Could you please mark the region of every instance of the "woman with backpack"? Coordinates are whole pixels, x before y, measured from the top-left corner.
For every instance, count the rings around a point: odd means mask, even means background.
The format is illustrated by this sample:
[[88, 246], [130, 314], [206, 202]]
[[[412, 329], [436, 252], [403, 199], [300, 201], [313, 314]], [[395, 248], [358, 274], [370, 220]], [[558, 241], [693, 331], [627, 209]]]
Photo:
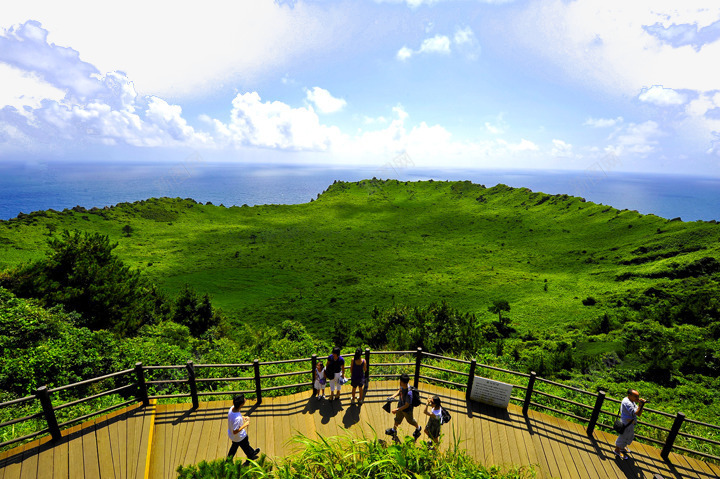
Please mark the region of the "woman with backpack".
[[[428, 444], [431, 445], [434, 441], [435, 445], [439, 444], [439, 440], [441, 425], [443, 421], [443, 410], [441, 406], [441, 399], [437, 396], [433, 396], [432, 398], [428, 398], [424, 412], [425, 415], [429, 417], [425, 430], [426, 435], [433, 441]], [[429, 411], [431, 405], [433, 409]]]

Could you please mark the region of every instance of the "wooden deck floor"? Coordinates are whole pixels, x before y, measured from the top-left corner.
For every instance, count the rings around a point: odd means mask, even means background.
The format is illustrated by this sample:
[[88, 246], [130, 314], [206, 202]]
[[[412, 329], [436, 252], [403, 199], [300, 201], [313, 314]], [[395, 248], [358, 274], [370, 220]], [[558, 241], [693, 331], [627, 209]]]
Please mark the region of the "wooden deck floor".
[[47, 437], [4, 452], [0, 456], [0, 479], [37, 478], [144, 478], [147, 467], [149, 444], [155, 410], [154, 404], [146, 408], [134, 405], [73, 427], [63, 431], [63, 439], [53, 445]]
[[[196, 411], [186, 404], [152, 406], [146, 409], [131, 408], [86, 424], [68, 432], [66, 439], [53, 447], [40, 441], [7, 452], [0, 456], [0, 479], [14, 479], [22, 477], [68, 477], [72, 478], [125, 477], [173, 478], [178, 465], [224, 457], [230, 445], [226, 432], [230, 401], [202, 403]], [[443, 428], [445, 439], [442, 447], [447, 447], [454, 433], [460, 438], [462, 447], [486, 465], [534, 465], [539, 478], [653, 478], [656, 473], [665, 478], [690, 478], [707, 479], [720, 477], [720, 467], [673, 454], [668, 462], [661, 459], [659, 449], [635, 442], [631, 447], [631, 460], [617, 461], [612, 452], [615, 436], [597, 431], [592, 439], [587, 436], [582, 426], [532, 411], [525, 418], [520, 408], [512, 405], [506, 410], [466, 402], [462, 392], [421, 384], [422, 397], [436, 393], [453, 416], [451, 422]], [[392, 425], [392, 417], [382, 410], [385, 398], [397, 390], [397, 382], [373, 382], [363, 405], [350, 404], [348, 389], [339, 402], [318, 401], [307, 392], [276, 398], [265, 398], [260, 405], [249, 403], [242, 412], [252, 419], [249, 429], [250, 444], [274, 459], [294, 451], [288, 439], [298, 431], [310, 437], [350, 434], [373, 436], [373, 428], [381, 438], [385, 429]], [[411, 425], [402, 424], [399, 431], [401, 435], [412, 433]], [[426, 420], [416, 413], [416, 417], [423, 426]]]

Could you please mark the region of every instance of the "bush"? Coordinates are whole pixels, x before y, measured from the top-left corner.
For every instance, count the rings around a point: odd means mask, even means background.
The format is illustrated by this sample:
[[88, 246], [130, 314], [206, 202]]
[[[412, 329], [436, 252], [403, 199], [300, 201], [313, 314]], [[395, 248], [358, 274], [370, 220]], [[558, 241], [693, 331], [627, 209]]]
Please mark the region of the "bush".
[[203, 461], [197, 465], [178, 466], [178, 479], [224, 478], [261, 478], [290, 479], [315, 477], [320, 478], [330, 477], [338, 479], [365, 477], [377, 477], [439, 479], [518, 479], [535, 476], [534, 470], [523, 467], [504, 472], [496, 467], [487, 468], [479, 464], [455, 443], [445, 452], [431, 450], [425, 445], [418, 445], [408, 436], [403, 443], [390, 445], [378, 439], [354, 439], [349, 436], [313, 439], [298, 435], [293, 440], [303, 447], [302, 451], [276, 464], [271, 463], [263, 454], [259, 461], [244, 467], [242, 459], [231, 462], [221, 459], [210, 462]]

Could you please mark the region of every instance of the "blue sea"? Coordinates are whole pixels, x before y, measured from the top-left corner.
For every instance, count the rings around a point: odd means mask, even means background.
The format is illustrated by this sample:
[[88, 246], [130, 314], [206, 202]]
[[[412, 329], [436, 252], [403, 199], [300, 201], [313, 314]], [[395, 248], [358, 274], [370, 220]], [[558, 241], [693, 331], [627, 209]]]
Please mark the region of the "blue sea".
[[680, 217], [685, 221], [704, 220], [720, 220], [720, 178], [634, 174], [611, 171], [447, 170], [411, 168], [341, 167], [277, 165], [265, 166], [206, 162], [191, 156], [178, 163], [74, 163], [68, 162], [0, 163], [0, 219], [10, 219], [21, 213], [50, 209], [60, 210], [78, 205], [88, 208], [105, 206], [163, 196], [189, 198], [218, 205], [295, 204], [309, 202], [336, 180], [355, 181], [371, 178], [394, 178], [405, 181], [428, 180], [468, 180], [490, 187], [499, 183], [551, 194], [568, 194], [621, 209], [629, 209], [670, 219]]

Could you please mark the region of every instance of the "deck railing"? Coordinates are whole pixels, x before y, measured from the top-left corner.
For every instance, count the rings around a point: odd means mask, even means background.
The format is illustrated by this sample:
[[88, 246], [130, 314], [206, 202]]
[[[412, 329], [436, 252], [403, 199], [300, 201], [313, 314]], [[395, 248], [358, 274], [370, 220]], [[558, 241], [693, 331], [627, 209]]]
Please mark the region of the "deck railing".
[[[231, 396], [242, 393], [254, 396], [258, 403], [262, 402], [263, 394], [288, 389], [300, 389], [312, 387], [317, 355], [306, 358], [275, 361], [255, 361], [251, 363], [229, 364], [195, 364], [189, 360], [185, 365], [147, 366], [137, 363], [134, 368], [54, 388], [40, 387], [32, 395], [0, 403], [0, 409], [37, 401], [43, 411], [0, 423], [0, 428], [44, 417], [46, 427], [20, 437], [16, 437], [0, 443], [3, 447], [50, 433], [54, 441], [62, 438], [62, 429], [82, 421], [137, 402], [147, 406], [152, 399], [190, 398], [194, 408], [199, 407], [199, 398], [205, 396]], [[528, 374], [477, 363], [475, 359], [465, 360], [426, 352], [419, 348], [414, 351], [373, 351], [365, 349], [364, 356], [367, 363], [369, 379], [399, 378], [400, 374], [391, 370], [414, 368], [412, 379], [415, 388], [421, 380], [465, 391], [468, 402], [474, 378], [479, 375], [503, 381], [513, 385], [513, 391], [522, 391], [522, 395], [512, 395], [510, 400], [522, 405], [523, 414], [527, 415], [530, 407], [570, 418], [585, 424], [587, 434], [591, 436], [597, 426], [610, 431], [620, 399], [608, 397], [604, 391], [592, 392], [539, 377], [533, 372]], [[649, 408], [643, 408], [645, 413], [674, 420], [669, 428], [642, 420], [637, 422], [652, 431], [652, 436], [635, 435], [636, 437], [662, 447], [661, 456], [666, 459], [673, 449], [718, 462], [720, 457], [709, 453], [675, 445], [678, 436], [696, 441], [709, 449], [720, 446], [720, 441], [682, 430], [684, 426], [696, 431], [702, 427], [719, 437], [720, 426], [690, 419], [680, 412], [675, 415]], [[77, 416], [63, 422], [58, 422], [57, 411], [113, 394], [118, 394], [129, 399], [97, 411]], [[123, 381], [127, 383], [83, 398], [55, 405], [52, 398], [52, 394], [112, 379]], [[262, 367], [271, 365], [307, 365], [296, 370], [262, 375]], [[304, 376], [310, 380], [273, 386], [262, 386], [263, 380]], [[228, 377], [206, 377], [205, 373], [219, 368], [253, 374]], [[169, 385], [187, 385], [187, 393], [150, 394], [149, 389], [158, 390]], [[376, 362], [371, 359], [375, 356], [414, 356], [414, 361], [400, 362]], [[213, 390], [213, 383], [250, 383], [245, 389]], [[579, 400], [574, 400], [544, 391], [543, 385], [564, 390]], [[459, 364], [464, 370], [449, 369], [432, 364], [439, 361]], [[446, 379], [423, 374], [423, 369], [441, 373]], [[604, 409], [605, 403], [611, 403], [613, 410]], [[171, 371], [170, 377], [154, 377]], [[462, 382], [452, 381], [450, 377], [461, 378]]]

